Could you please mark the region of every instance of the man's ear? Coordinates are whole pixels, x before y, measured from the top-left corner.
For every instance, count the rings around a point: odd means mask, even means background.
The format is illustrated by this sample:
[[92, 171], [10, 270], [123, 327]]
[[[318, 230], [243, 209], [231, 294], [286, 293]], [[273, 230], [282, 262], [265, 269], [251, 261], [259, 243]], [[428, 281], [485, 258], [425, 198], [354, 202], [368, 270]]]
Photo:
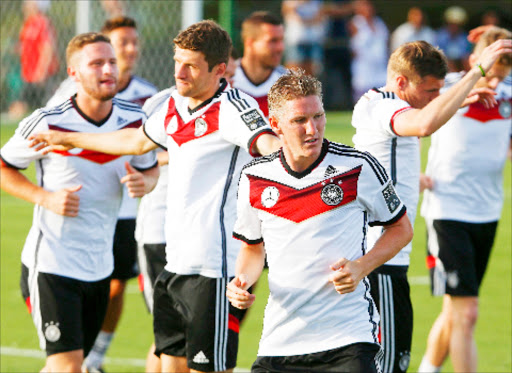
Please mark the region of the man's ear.
[[223, 77], [225, 73], [227, 67], [226, 63], [222, 62], [214, 67], [215, 71], [215, 75], [221, 77]]
[[272, 116], [272, 117], [269, 118], [269, 123], [274, 133], [279, 136], [280, 134], [281, 136], [282, 132], [279, 126], [277, 118]]
[[408, 78], [402, 75], [397, 75], [395, 78], [397, 87], [401, 90], [404, 90], [407, 86], [409, 83]]
[[73, 81], [78, 82], [77, 70], [75, 66], [68, 66], [67, 68], [67, 72], [68, 76], [70, 76]]

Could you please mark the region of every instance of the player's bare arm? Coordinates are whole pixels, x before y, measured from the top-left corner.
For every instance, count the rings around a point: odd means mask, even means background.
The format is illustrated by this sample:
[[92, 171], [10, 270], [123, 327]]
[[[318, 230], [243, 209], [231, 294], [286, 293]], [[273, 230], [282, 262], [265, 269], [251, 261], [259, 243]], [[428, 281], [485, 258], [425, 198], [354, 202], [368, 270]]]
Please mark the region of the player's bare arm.
[[141, 197], [153, 190], [158, 180], [159, 174], [159, 170], [158, 165], [152, 168], [141, 172], [138, 171], [126, 161], [125, 166], [127, 173], [120, 181], [127, 186], [128, 192], [130, 197], [134, 198]]
[[263, 134], [257, 139], [254, 146], [254, 150], [262, 156], [270, 154], [276, 151], [281, 147], [281, 143], [278, 137], [270, 134]]
[[350, 261], [345, 258], [340, 258], [337, 262], [332, 264], [330, 268], [334, 271], [329, 277], [329, 281], [333, 283], [336, 291], [341, 294], [353, 292], [357, 287], [361, 280], [375, 269], [389, 260], [411, 241], [413, 236], [413, 229], [409, 220], [405, 213], [399, 220], [391, 224], [384, 226], [384, 232], [376, 243], [371, 251], [354, 261]]
[[414, 109], [408, 110], [396, 116], [394, 123], [394, 129], [397, 134], [401, 136], [428, 136], [432, 134], [449, 120], [461, 106], [475, 84], [482, 76], [481, 67], [486, 74], [489, 71], [498, 58], [503, 54], [512, 53], [512, 40], [508, 39], [501, 39], [486, 47], [482, 52], [476, 65], [456, 84], [447, 91], [433, 100], [421, 109]]
[[157, 148], [157, 145], [146, 136], [141, 126], [139, 129], [125, 129], [107, 133], [97, 134], [73, 132], [50, 131], [46, 131], [31, 135], [28, 139], [31, 141], [30, 146], [38, 150], [42, 150], [44, 155], [54, 150], [67, 150], [73, 148], [80, 148], [98, 151], [109, 154], [120, 155], [141, 155]]
[[53, 192], [47, 190], [33, 183], [29, 180], [18, 170], [9, 166], [2, 164], [0, 181], [1, 189], [16, 197], [41, 206], [57, 214], [72, 217], [77, 217], [79, 210], [80, 196], [76, 193], [81, 189], [81, 185], [66, 188]]
[[243, 242], [241, 249], [237, 258], [235, 277], [227, 286], [227, 290], [226, 295], [233, 306], [240, 309], [244, 309], [250, 307], [253, 303], [255, 299], [255, 295], [249, 293], [247, 289], [255, 283], [261, 274], [264, 264], [264, 259], [265, 255], [264, 250], [263, 243], [252, 245]]

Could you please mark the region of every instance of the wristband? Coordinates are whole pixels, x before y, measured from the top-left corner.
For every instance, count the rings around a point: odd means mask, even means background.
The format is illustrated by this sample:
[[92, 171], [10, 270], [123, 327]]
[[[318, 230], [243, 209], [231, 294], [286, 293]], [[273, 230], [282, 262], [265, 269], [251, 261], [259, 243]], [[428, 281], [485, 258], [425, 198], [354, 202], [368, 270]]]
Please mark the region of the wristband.
[[484, 70], [480, 63], [477, 63], [476, 66], [477, 67], [479, 68], [481, 73], [482, 77], [486, 77], [484, 76], [486, 75]]

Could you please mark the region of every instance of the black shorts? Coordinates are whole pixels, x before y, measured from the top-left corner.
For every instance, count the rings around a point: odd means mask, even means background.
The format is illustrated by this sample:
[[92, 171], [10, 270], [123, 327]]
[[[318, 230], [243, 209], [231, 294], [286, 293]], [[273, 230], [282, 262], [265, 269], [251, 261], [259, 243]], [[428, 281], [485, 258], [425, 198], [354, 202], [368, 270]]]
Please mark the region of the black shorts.
[[237, 354], [239, 329], [240, 311], [232, 306], [228, 301], [226, 295], [226, 286], [230, 279], [222, 278], [209, 278], [198, 275], [180, 275], [163, 270], [157, 279], [154, 289], [154, 307], [153, 314], [154, 318], [155, 350], [156, 355], [164, 354], [172, 356], [185, 356], [189, 368], [202, 371], [221, 371], [235, 367]]
[[478, 296], [480, 286], [486, 270], [497, 228], [497, 222], [485, 223], [471, 223], [449, 220], [429, 220], [427, 224], [428, 242], [427, 265], [430, 271], [432, 295]]
[[135, 229], [136, 219], [119, 219], [116, 224], [113, 244], [114, 268], [112, 275], [111, 274], [112, 279], [125, 280], [136, 277], [139, 272], [137, 264], [137, 244], [135, 238]]
[[356, 372], [367, 373], [380, 372], [377, 355], [381, 349], [378, 345], [370, 343], [356, 343], [354, 344], [331, 350], [302, 355], [286, 356], [258, 356], [252, 366], [251, 373], [282, 372]]
[[372, 297], [376, 303], [380, 316], [379, 340], [383, 350], [382, 358], [380, 364], [383, 373], [401, 373], [406, 372], [409, 367], [413, 328], [413, 310], [410, 295], [410, 289], [407, 277], [408, 266], [382, 265], [376, 269], [368, 276], [370, 280]]
[[83, 349], [85, 357], [91, 349], [104, 320], [109, 298], [110, 277], [94, 282], [87, 282], [47, 273], [35, 273], [31, 274], [28, 268], [22, 264], [22, 270], [20, 282], [23, 296], [31, 314], [38, 334], [41, 349], [45, 350], [48, 356], [59, 353]]
[[157, 278], [164, 268], [166, 264], [165, 243], [159, 244], [148, 244], [138, 245], [138, 260], [140, 271], [138, 279], [139, 287], [143, 295], [147, 307], [150, 313], [152, 313], [153, 307], [153, 299], [154, 285]]

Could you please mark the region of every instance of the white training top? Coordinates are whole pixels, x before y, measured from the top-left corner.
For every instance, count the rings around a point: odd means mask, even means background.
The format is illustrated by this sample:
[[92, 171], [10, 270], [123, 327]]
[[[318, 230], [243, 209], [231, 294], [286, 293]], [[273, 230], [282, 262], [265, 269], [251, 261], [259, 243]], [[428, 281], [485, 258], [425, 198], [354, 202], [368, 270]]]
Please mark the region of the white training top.
[[125, 162], [129, 161], [136, 169], [143, 170], [156, 166], [156, 160], [153, 152], [140, 156], [117, 156], [76, 148], [66, 151], [57, 151], [44, 155], [29, 147], [28, 135], [49, 129], [70, 132], [104, 133], [118, 130], [123, 128], [140, 126], [147, 118], [138, 105], [114, 98], [112, 112], [104, 121], [96, 122], [87, 117], [77, 106], [74, 97], [54, 108], [39, 109], [21, 122], [14, 135], [1, 150], [1, 158], [7, 165], [20, 169], [26, 169], [31, 162], [35, 161], [38, 185], [49, 191], [54, 191], [83, 185], [77, 193], [81, 200], [78, 217], [67, 217], [57, 214], [38, 205], [34, 209], [33, 222], [22, 252], [22, 262], [29, 268], [42, 272], [59, 275], [85, 281], [97, 281], [110, 275], [113, 269], [112, 241], [118, 212], [122, 196], [122, 185], [119, 180], [126, 174]]
[[268, 118], [269, 114], [268, 103], [267, 96], [268, 98], [268, 93], [273, 84], [287, 71], [285, 67], [280, 65], [274, 69], [267, 80], [257, 85], [250, 81], [245, 72], [239, 60], [233, 78], [233, 86], [253, 97], [258, 103], [260, 108], [264, 115]]
[[[407, 102], [400, 99], [392, 92], [387, 92], [377, 89], [372, 89], [362, 96], [353, 110], [352, 125], [357, 129], [352, 141], [357, 149], [370, 152], [385, 168], [392, 180], [398, 194], [407, 207], [407, 213], [412, 225], [414, 225], [419, 197], [420, 155], [418, 137], [402, 137], [397, 135], [393, 129], [394, 118], [401, 113], [412, 108]], [[385, 264], [392, 265], [409, 265], [409, 256], [413, 243], [409, 243], [393, 258]], [[379, 227], [369, 229], [368, 244], [371, 249], [383, 230]]]
[[[165, 244], [165, 218], [167, 205], [168, 169], [168, 165], [163, 165], [159, 167], [160, 175], [157, 183], [153, 191], [145, 195], [141, 198], [137, 214], [135, 235], [136, 239], [139, 244]], [[160, 92], [146, 101], [143, 108], [148, 118], [162, 108], [169, 98], [171, 93], [176, 88], [172, 87]]]
[[[459, 110], [443, 127], [433, 134], [430, 146], [426, 174], [433, 178], [434, 190], [425, 190], [421, 213], [427, 219], [445, 219], [476, 223], [499, 221], [503, 203], [503, 171], [512, 135], [511, 106], [512, 100], [512, 82], [509, 76], [504, 82], [500, 83], [496, 91], [497, 106], [487, 110], [481, 103], [475, 103]], [[460, 80], [464, 74], [456, 73], [447, 75], [447, 88]]]
[[369, 225], [384, 225], [396, 221], [405, 214], [405, 207], [398, 197], [384, 169], [373, 156], [344, 145], [325, 141], [319, 159], [301, 174], [291, 170], [281, 151], [255, 160], [244, 168], [239, 182], [237, 219], [234, 231], [235, 237], [249, 244], [254, 244], [264, 241], [269, 268], [268, 277], [270, 293], [265, 312], [264, 324], [258, 356], [279, 356], [300, 355], [324, 351], [360, 342], [377, 343], [379, 317], [370, 293], [370, 285], [366, 276], [359, 284], [354, 292], [340, 295], [327, 279], [332, 272], [330, 266], [343, 257], [353, 261], [367, 253], [366, 234]]
[[234, 275], [236, 257], [241, 246], [230, 236], [236, 217], [236, 186], [242, 166], [251, 160], [248, 152], [258, 137], [265, 133], [273, 133], [254, 99], [236, 89], [230, 88], [226, 81], [222, 80], [218, 91], [213, 97], [192, 110], [188, 108], [189, 98], [181, 96], [174, 90], [162, 109], [150, 117], [143, 128], [150, 139], [162, 147], [166, 147], [169, 153], [167, 205], [172, 207], [167, 210], [166, 223], [166, 243], [167, 271], [180, 274], [196, 274], [213, 278], [225, 277]]
[[[142, 106], [147, 99], [157, 93], [157, 88], [152, 84], [140, 77], [136, 76], [132, 76], [131, 80], [125, 88], [117, 93], [116, 97]], [[60, 84], [60, 85], [55, 94], [51, 97], [46, 106], [48, 108], [60, 104], [74, 95], [77, 91], [76, 83], [69, 77]], [[138, 198], [131, 198], [126, 187], [124, 187], [123, 194], [123, 199], [119, 213], [118, 219], [135, 219], [137, 212]]]

